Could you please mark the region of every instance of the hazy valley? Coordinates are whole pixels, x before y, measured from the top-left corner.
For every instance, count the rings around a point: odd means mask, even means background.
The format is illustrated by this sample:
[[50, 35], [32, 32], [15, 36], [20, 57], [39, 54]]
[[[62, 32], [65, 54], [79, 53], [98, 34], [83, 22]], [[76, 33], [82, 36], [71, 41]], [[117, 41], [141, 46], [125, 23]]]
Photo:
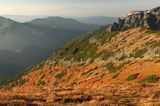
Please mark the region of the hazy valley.
[[91, 25], [79, 22], [73, 19], [57, 17], [51, 17], [40, 19], [35, 19], [29, 22], [24, 23], [20, 23], [10, 19], [2, 17], [0, 17], [0, 69], [0, 77], [1, 75], [0, 81], [6, 78], [12, 77], [17, 74], [18, 74], [27, 68], [33, 66], [38, 63], [45, 59], [57, 48], [61, 46], [66, 42], [87, 32], [97, 28], [97, 26], [95, 25]]

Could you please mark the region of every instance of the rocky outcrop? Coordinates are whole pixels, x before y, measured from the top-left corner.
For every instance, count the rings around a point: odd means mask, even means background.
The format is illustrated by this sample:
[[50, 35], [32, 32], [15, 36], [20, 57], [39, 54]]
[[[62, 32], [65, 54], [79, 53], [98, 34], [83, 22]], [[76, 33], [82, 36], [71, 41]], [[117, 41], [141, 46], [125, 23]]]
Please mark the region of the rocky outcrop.
[[131, 28], [145, 27], [154, 29], [158, 29], [156, 30], [160, 29], [160, 7], [158, 7], [151, 10], [141, 11], [133, 11], [127, 15], [124, 19], [119, 18], [118, 20], [111, 25], [108, 26], [107, 31], [111, 32], [116, 31], [121, 31]]

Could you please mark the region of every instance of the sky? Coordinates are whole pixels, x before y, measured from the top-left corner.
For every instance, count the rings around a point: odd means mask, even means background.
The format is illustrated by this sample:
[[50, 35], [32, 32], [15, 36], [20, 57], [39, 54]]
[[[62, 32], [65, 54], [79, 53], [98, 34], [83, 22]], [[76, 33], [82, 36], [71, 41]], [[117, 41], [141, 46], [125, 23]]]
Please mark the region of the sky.
[[141, 10], [150, 9], [157, 6], [160, 6], [160, 0], [0, 0], [0, 15], [22, 15], [35, 16], [39, 15], [44, 16], [73, 16], [77, 17], [92, 16], [117, 16], [122, 17], [126, 15], [129, 11], [134, 10]]

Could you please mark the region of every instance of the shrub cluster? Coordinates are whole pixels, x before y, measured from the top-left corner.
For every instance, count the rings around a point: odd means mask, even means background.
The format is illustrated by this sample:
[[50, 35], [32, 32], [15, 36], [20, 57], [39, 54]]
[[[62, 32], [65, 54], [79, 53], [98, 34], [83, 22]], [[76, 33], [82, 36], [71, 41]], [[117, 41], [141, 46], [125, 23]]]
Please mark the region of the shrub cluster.
[[148, 51], [145, 47], [144, 49], [138, 49], [140, 50], [135, 49], [133, 52], [135, 53], [130, 54], [130, 57], [139, 58], [143, 58], [145, 53]]
[[129, 76], [127, 76], [129, 77], [125, 80], [130, 81], [134, 80], [138, 77], [139, 73], [134, 73], [136, 74], [133, 74]]
[[158, 82], [160, 78], [156, 75], [152, 75], [148, 76], [139, 81], [141, 83], [154, 83]]

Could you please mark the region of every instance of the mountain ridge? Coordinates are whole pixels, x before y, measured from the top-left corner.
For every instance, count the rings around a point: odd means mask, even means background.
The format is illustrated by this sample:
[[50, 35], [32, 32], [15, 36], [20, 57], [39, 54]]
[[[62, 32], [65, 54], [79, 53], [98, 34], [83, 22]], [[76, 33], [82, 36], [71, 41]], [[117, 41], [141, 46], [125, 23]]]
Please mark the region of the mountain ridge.
[[157, 7], [151, 10], [139, 11], [133, 11], [129, 13], [126, 17], [122, 19], [120, 18], [115, 22], [111, 25], [108, 26], [107, 31], [122, 31], [130, 28], [145, 27], [153, 29], [155, 29], [159, 30], [160, 28], [160, 7]]
[[57, 17], [50, 16], [46, 18], [38, 18], [33, 20], [29, 22], [26, 22], [34, 25], [43, 26], [51, 27], [55, 28], [54, 27], [67, 29], [71, 29], [75, 30], [79, 29], [84, 30], [88, 30], [86, 31], [93, 30], [96, 26], [97, 28], [96, 24], [95, 26], [87, 24], [88, 23], [83, 23], [78, 21], [71, 18], [67, 18]]

